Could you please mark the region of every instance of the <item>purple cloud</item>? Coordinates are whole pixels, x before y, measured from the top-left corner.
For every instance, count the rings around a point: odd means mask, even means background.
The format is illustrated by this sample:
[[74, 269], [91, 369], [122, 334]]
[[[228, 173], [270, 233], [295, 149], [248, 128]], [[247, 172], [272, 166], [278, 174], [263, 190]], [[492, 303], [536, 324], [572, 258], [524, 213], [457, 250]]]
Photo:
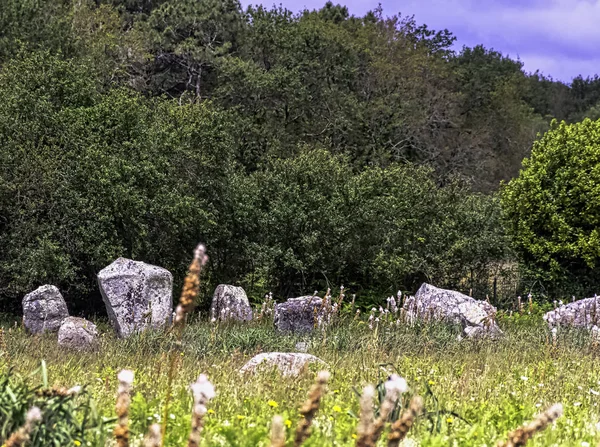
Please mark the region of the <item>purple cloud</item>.
[[[532, 72], [537, 70], [556, 79], [569, 82], [577, 75], [590, 76], [600, 72], [600, 0], [408, 0], [346, 0], [336, 2], [346, 5], [352, 14], [361, 15], [381, 4], [386, 15], [401, 14], [407, 16], [414, 15], [417, 22], [426, 24], [432, 29], [449, 29], [457, 38], [457, 50], [464, 45], [471, 46], [481, 44], [523, 61], [525, 70]], [[283, 6], [293, 11], [320, 8], [325, 4], [325, 0], [304, 0], [300, 3], [290, 0], [282, 0]], [[256, 3], [245, 0], [242, 4]], [[265, 6], [271, 6], [270, 2], [264, 1]]]

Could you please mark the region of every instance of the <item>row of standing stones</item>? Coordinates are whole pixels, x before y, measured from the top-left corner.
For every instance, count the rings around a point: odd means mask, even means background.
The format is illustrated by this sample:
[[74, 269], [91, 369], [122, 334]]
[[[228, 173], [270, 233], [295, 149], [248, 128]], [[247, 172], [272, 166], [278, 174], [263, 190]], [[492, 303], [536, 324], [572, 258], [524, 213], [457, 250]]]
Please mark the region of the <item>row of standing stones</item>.
[[[123, 258], [119, 258], [98, 273], [98, 283], [110, 322], [118, 337], [126, 337], [149, 328], [160, 328], [170, 324], [173, 310], [173, 278], [171, 273], [163, 268]], [[438, 321], [461, 325], [465, 336], [470, 338], [499, 337], [502, 333], [495, 320], [496, 308], [487, 302], [477, 300], [455, 291], [441, 289], [424, 283], [413, 297], [407, 297], [401, 310], [408, 322], [425, 321]], [[31, 333], [58, 332], [58, 344], [66, 348], [80, 350], [96, 349], [98, 342], [98, 330], [93, 323], [85, 319], [69, 316], [67, 306], [57, 287], [50, 285], [44, 285], [22, 298], [24, 327]], [[323, 299], [314, 295], [290, 299], [275, 305], [274, 322], [276, 330], [282, 333], [308, 333], [315, 329], [315, 317], [321, 322], [328, 322]], [[243, 288], [230, 285], [219, 285], [214, 292], [209, 318], [216, 320], [236, 320], [242, 322], [252, 320], [252, 309]], [[312, 363], [324, 363], [319, 359], [307, 353], [261, 353], [242, 367], [241, 372], [254, 372], [262, 365], [278, 368], [283, 375], [296, 375]], [[598, 298], [590, 298], [571, 303], [548, 313], [544, 317], [550, 326], [567, 325], [591, 328], [596, 324], [596, 310]]]

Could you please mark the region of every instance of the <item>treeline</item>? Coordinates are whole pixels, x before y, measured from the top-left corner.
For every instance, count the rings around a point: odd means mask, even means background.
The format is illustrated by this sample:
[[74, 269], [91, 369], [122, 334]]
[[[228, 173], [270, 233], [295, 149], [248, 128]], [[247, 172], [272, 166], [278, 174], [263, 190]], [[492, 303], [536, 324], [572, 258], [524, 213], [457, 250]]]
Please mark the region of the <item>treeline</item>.
[[295, 14], [280, 8], [251, 7], [244, 11], [235, 0], [45, 0], [7, 0], [0, 2], [0, 301], [16, 308], [22, 295], [43, 282], [59, 285], [75, 307], [93, 309], [98, 302], [94, 274], [120, 255], [163, 265], [180, 279], [196, 241], [206, 241], [212, 258], [206, 285], [227, 281], [239, 282], [256, 295], [271, 290], [284, 297], [344, 283], [365, 295], [412, 289], [424, 280], [482, 295], [492, 293], [491, 277], [513, 260], [494, 193], [501, 181], [515, 177], [537, 134], [546, 130], [552, 117], [572, 121], [600, 115], [600, 80], [577, 78], [569, 86], [541, 75], [524, 73], [521, 64], [483, 46], [452, 52], [454, 38], [449, 31], [434, 31], [408, 17], [385, 17], [380, 9], [361, 17], [350, 16], [346, 8], [327, 3], [322, 9]]

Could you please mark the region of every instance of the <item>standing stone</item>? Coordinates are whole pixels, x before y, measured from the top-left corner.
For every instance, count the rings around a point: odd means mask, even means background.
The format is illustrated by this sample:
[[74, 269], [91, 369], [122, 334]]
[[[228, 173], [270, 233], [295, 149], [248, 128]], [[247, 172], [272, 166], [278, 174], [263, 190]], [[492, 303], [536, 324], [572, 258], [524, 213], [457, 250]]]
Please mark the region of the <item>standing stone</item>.
[[210, 313], [211, 318], [223, 320], [233, 319], [239, 321], [248, 321], [252, 320], [252, 310], [245, 292], [243, 288], [230, 285], [221, 284], [214, 291]]
[[551, 329], [558, 326], [566, 326], [590, 329], [594, 326], [600, 324], [600, 297], [596, 296], [595, 297], [579, 300], [560, 306], [554, 310], [546, 313], [543, 317]]
[[314, 328], [327, 323], [328, 319], [327, 310], [322, 298], [315, 296], [305, 296], [301, 297], [288, 299], [285, 303], [276, 304], [275, 308], [274, 323], [278, 331], [282, 332], [303, 333], [311, 332]]
[[310, 364], [316, 364], [319, 368], [323, 368], [327, 366], [322, 360], [312, 355], [304, 353], [288, 353], [272, 352], [270, 353], [263, 353], [254, 357], [249, 361], [240, 369], [240, 373], [248, 373], [255, 374], [261, 371], [268, 371], [277, 368], [283, 376], [297, 376], [308, 369]]
[[98, 332], [95, 324], [85, 319], [76, 317], [67, 317], [62, 323], [58, 332], [58, 344], [63, 347], [70, 349], [82, 351], [94, 349], [97, 345]]
[[64, 299], [56, 286], [50, 285], [44, 285], [24, 297], [22, 301], [23, 313], [23, 322], [27, 330], [33, 334], [38, 334], [45, 331], [52, 332], [58, 331], [63, 320], [69, 316], [67, 307]]
[[101, 295], [106, 306], [109, 319], [119, 337], [127, 337], [134, 333], [142, 331], [148, 328], [161, 328], [171, 321], [173, 305], [172, 298], [173, 276], [167, 269], [124, 258], [120, 258], [99, 272], [98, 279]]
[[409, 321], [421, 320], [430, 321], [441, 321], [461, 325], [466, 336], [470, 338], [478, 338], [484, 336], [497, 336], [503, 334], [495, 320], [496, 308], [487, 302], [477, 300], [455, 291], [441, 289], [428, 284], [424, 283], [413, 297], [409, 297], [404, 304], [404, 310]]

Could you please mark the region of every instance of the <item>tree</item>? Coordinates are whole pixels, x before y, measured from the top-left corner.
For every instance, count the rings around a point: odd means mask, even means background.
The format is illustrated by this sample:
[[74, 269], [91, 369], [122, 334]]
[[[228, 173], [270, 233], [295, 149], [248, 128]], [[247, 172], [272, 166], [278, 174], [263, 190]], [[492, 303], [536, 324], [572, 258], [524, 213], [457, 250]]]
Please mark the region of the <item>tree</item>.
[[518, 177], [510, 181], [503, 189], [502, 202], [510, 232], [513, 236], [516, 250], [532, 278], [539, 281], [552, 292], [565, 295], [595, 293], [600, 282], [597, 268], [600, 262], [600, 131], [600, 122], [587, 119], [581, 123], [571, 124], [553, 122], [552, 129], [534, 144], [531, 156], [523, 161], [523, 167]]

